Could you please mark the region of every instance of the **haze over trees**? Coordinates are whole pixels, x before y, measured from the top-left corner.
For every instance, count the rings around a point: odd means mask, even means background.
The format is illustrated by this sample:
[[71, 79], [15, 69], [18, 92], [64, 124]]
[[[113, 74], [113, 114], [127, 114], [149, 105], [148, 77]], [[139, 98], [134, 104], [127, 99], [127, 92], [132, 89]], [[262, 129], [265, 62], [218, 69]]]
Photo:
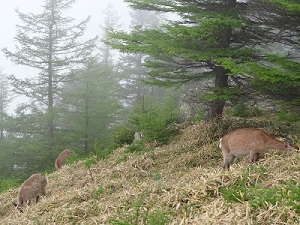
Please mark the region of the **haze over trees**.
[[[156, 84], [166, 84], [166, 85], [189, 82], [213, 77], [214, 83], [207, 94], [202, 93], [202, 98], [209, 107], [206, 117], [207, 121], [221, 116], [226, 100], [236, 102], [251, 94], [260, 92], [268, 93], [270, 97], [284, 97], [284, 101], [298, 102], [299, 91], [299, 61], [295, 60], [299, 57], [295, 54], [299, 48], [299, 7], [297, 3], [282, 0], [274, 1], [262, 1], [258, 0], [250, 1], [225, 0], [215, 1], [158, 1], [126, 0], [132, 8], [146, 10], [179, 14], [179, 19], [160, 27], [153, 29], [143, 29], [135, 28], [130, 33], [122, 32], [112, 32], [106, 42], [113, 47], [123, 52], [145, 54], [149, 56], [144, 65], [149, 69], [147, 81]], [[274, 46], [280, 46], [291, 50], [280, 55], [273, 51]], [[286, 90], [292, 88], [296, 91], [295, 95], [291, 94]], [[280, 88], [283, 81], [288, 89]], [[272, 93], [275, 87], [276, 91]]]
[[30, 78], [20, 79], [13, 76], [11, 78], [14, 91], [31, 99], [31, 104], [22, 106], [22, 111], [28, 111], [34, 113], [35, 116], [40, 115], [41, 118], [37, 133], [44, 133], [48, 140], [50, 150], [53, 146], [53, 140], [55, 137], [55, 124], [56, 112], [55, 108], [58, 96], [62, 91], [62, 85], [72, 79], [71, 71], [77, 68], [81, 64], [87, 63], [92, 56], [95, 46], [95, 38], [84, 42], [80, 41], [80, 37], [84, 34], [89, 18], [74, 25], [74, 19], [69, 17], [63, 17], [62, 13], [74, 4], [75, 0], [66, 0], [50, 1], [44, 1], [43, 13], [31, 14], [33, 13], [25, 14], [15, 10], [23, 24], [17, 24], [17, 33], [15, 38], [18, 43], [16, 47], [16, 51], [11, 51], [5, 47], [3, 50], [4, 54], [15, 63], [35, 68], [40, 71], [38, 78]]
[[[222, 117], [225, 104], [237, 107], [241, 102], [256, 101], [258, 97], [270, 99], [295, 115], [299, 111], [300, 81], [299, 49], [300, 13], [299, 4], [286, 0], [259, 0], [243, 1], [233, 0], [179, 1], [169, 0], [165, 1], [127, 0], [132, 9], [130, 31], [120, 31], [121, 24], [111, 4], [105, 10], [105, 24], [99, 25], [99, 40], [97, 37], [84, 41], [83, 36], [90, 17], [78, 23], [72, 18], [63, 16], [65, 11], [77, 2], [73, 0], [45, 0], [43, 4], [43, 12], [35, 14], [16, 11], [22, 23], [17, 24], [16, 50], [3, 49], [4, 54], [15, 63], [35, 68], [39, 72], [37, 77], [21, 79], [14, 75], [0, 79], [1, 127], [0, 159], [6, 163], [1, 163], [0, 179], [9, 175], [23, 179], [30, 173], [54, 169], [54, 159], [63, 149], [70, 148], [79, 154], [87, 155], [96, 153], [99, 158], [120, 144], [131, 144], [134, 131], [143, 131], [145, 140], [166, 143], [173, 133], [166, 127], [179, 120], [178, 103], [184, 86], [189, 84], [208, 83], [204, 90], [193, 97], [205, 105], [204, 109], [208, 108], [204, 120], [209, 121]], [[7, 116], [6, 109], [11, 100], [8, 96], [8, 81], [12, 85], [13, 93], [27, 98], [26, 104], [22, 104], [15, 110], [14, 115]]]

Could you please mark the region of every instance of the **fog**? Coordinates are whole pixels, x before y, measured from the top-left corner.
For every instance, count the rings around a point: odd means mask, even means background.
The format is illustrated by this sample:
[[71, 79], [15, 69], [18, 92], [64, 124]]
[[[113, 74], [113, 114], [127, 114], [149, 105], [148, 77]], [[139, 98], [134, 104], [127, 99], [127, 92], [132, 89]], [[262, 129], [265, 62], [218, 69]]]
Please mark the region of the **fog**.
[[[65, 16], [69, 16], [73, 18], [78, 22], [79, 22], [85, 19], [89, 16], [91, 16], [87, 29], [83, 38], [86, 39], [94, 38], [96, 36], [101, 36], [102, 31], [101, 27], [104, 21], [104, 11], [108, 5], [112, 5], [113, 9], [117, 11], [117, 16], [120, 20], [121, 25], [120, 29], [127, 29], [130, 19], [128, 5], [122, 1], [124, 0], [76, 0], [72, 8], [63, 12]], [[44, 0], [31, 0], [27, 1], [21, 0], [11, 0], [9, 1], [1, 1], [0, 6], [0, 25], [3, 31], [0, 36], [0, 50], [6, 47], [11, 51], [15, 49], [15, 45], [18, 44], [14, 39], [16, 35], [16, 25], [21, 22], [15, 11], [17, 9], [23, 13], [41, 13], [43, 9]], [[5, 74], [9, 75], [13, 74], [18, 77], [33, 77], [38, 74], [39, 70], [27, 66], [17, 65], [7, 59], [2, 51], [0, 51], [0, 70]], [[21, 97], [14, 99], [10, 105], [9, 112], [13, 114], [14, 108], [21, 102], [25, 100]]]
[[[122, 1], [124, 0], [77, 0], [73, 6], [69, 11], [65, 11], [65, 15], [75, 18], [77, 22], [85, 19], [89, 16], [91, 16], [84, 38], [92, 38], [101, 35], [101, 25], [104, 20], [103, 12], [110, 3], [117, 12], [121, 22], [125, 30], [130, 19], [127, 4]], [[0, 39], [0, 49], [6, 47], [12, 51], [17, 43], [13, 40], [16, 34], [16, 26], [20, 21], [14, 9], [17, 9], [23, 13], [37, 13], [42, 12], [43, 8], [41, 7], [45, 0], [31, 0], [27, 1], [21, 0], [12, 0], [8, 1], [1, 1], [0, 6], [0, 25], [3, 31], [1, 32]], [[31, 76], [38, 72], [38, 71], [32, 68], [18, 65], [15, 64], [8, 59], [6, 59], [2, 51], [0, 53], [0, 67], [5, 74], [14, 74], [19, 77], [24, 77]]]

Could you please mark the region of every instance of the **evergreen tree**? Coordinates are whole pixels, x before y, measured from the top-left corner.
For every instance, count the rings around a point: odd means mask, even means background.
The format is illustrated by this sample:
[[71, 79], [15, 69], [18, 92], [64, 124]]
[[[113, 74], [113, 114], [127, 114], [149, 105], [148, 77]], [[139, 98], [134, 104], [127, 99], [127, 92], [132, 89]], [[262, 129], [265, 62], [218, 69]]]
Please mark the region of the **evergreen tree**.
[[53, 140], [57, 124], [55, 124], [55, 106], [64, 83], [68, 82], [72, 78], [66, 75], [72, 70], [78, 68], [80, 64], [86, 63], [91, 56], [95, 46], [95, 39], [88, 40], [84, 42], [80, 40], [86, 28], [89, 18], [75, 25], [74, 19], [69, 17], [63, 17], [62, 13], [73, 5], [76, 0], [44, 0], [43, 12], [35, 14], [31, 13], [26, 14], [16, 10], [21, 22], [17, 27], [17, 33], [15, 39], [18, 43], [15, 51], [11, 51], [6, 48], [3, 49], [4, 54], [15, 63], [35, 68], [39, 71], [39, 75], [34, 78], [30, 78], [20, 79], [14, 76], [11, 77], [13, 87], [15, 92], [29, 98], [31, 102], [27, 105], [23, 105], [18, 111], [22, 114], [30, 114], [40, 119], [37, 131], [45, 134], [49, 141], [50, 147], [53, 145]]
[[[136, 53], [134, 54], [124, 54], [121, 56], [119, 64], [121, 65], [120, 67], [123, 72], [123, 76], [122, 83], [124, 88], [123, 97], [127, 105], [133, 106], [137, 103], [141, 104], [145, 99], [146, 96], [150, 95], [154, 96], [157, 91], [161, 97], [162, 90], [158, 91], [158, 87], [147, 85], [144, 81], [146, 77], [147, 71], [143, 65], [146, 55], [142, 53]], [[130, 26], [133, 30], [134, 28], [141, 29], [148, 29], [158, 27], [166, 18], [156, 12], [152, 12], [144, 10], [130, 10], [131, 21]]]
[[7, 76], [3, 71], [4, 70], [0, 69], [0, 139], [3, 139], [5, 135], [4, 134], [6, 130], [7, 132], [7, 121], [8, 117], [7, 112], [9, 104], [9, 102], [10, 104], [12, 99], [11, 96], [11, 92], [9, 88], [9, 82]]
[[[60, 125], [62, 123], [60, 139], [57, 141], [61, 143], [66, 142], [70, 145], [82, 148], [87, 152], [92, 151], [95, 143], [96, 139], [104, 146], [108, 146], [111, 140], [109, 135], [109, 131], [114, 125], [118, 119], [118, 111], [120, 108], [120, 101], [118, 98], [118, 92], [119, 86], [116, 73], [111, 66], [104, 63], [90, 62], [85, 68], [77, 72], [73, 81], [66, 84], [64, 88], [64, 92], [62, 101], [60, 105], [61, 120]], [[68, 139], [63, 142], [61, 139]]]
[[[261, 11], [250, 21], [258, 21], [257, 24], [262, 24], [270, 31], [259, 34], [261, 44], [260, 45], [262, 54], [261, 54], [258, 62], [248, 62], [246, 65], [248, 70], [255, 77], [252, 81], [256, 89], [271, 98], [285, 102], [284, 107], [285, 109], [287, 107], [291, 109], [299, 107], [300, 97], [300, 57], [299, 53], [300, 47], [300, 37], [299, 33], [300, 29], [300, 3], [288, 0], [269, 0], [265, 1], [250, 1], [248, 9], [248, 15], [254, 15], [254, 11]], [[255, 31], [253, 28], [253, 34]]]
[[[177, 13], [181, 18], [174, 22], [156, 29], [135, 29], [129, 34], [122, 32], [111, 33], [106, 43], [124, 52], [141, 53], [147, 54], [152, 57], [146, 61], [146, 66], [151, 69], [148, 74], [149, 82], [156, 84], [165, 84], [178, 83], [199, 80], [213, 76], [215, 81], [213, 86], [208, 95], [203, 95], [204, 99], [208, 100], [209, 108], [206, 118], [208, 120], [220, 117], [226, 100], [241, 98], [244, 94], [243, 83], [251, 84], [253, 79], [266, 80], [270, 84], [277, 80], [289, 81], [298, 86], [295, 82], [295, 77], [299, 77], [297, 72], [293, 71], [286, 76], [284, 66], [278, 68], [282, 59], [272, 56], [266, 52], [267, 47], [272, 47], [274, 43], [291, 44], [297, 47], [300, 37], [296, 35], [288, 36], [299, 29], [299, 25], [294, 22], [299, 21], [299, 13], [291, 10], [286, 4], [276, 5], [280, 2], [293, 2], [286, 0], [269, 0], [269, 2], [260, 0], [249, 1], [223, 0], [196, 1], [176, 0], [161, 1], [127, 0], [133, 8], [155, 11]], [[284, 57], [291, 68], [297, 68], [299, 64]], [[284, 15], [289, 15], [288, 19], [283, 20], [280, 27], [278, 21], [284, 18]], [[234, 87], [229, 86], [228, 79], [229, 75], [232, 83], [235, 83]]]
[[[101, 25], [102, 32], [101, 37], [105, 39], [107, 38], [107, 34], [110, 32], [114, 31], [116, 29], [121, 27], [121, 24], [119, 23], [120, 17], [119, 19], [118, 13], [114, 8], [112, 4], [109, 2], [107, 5], [106, 9], [103, 11], [104, 17], [104, 23], [105, 24]], [[100, 48], [100, 57], [105, 64], [110, 65], [108, 64], [112, 65], [113, 63], [114, 57], [115, 57], [110, 46], [103, 44]]]

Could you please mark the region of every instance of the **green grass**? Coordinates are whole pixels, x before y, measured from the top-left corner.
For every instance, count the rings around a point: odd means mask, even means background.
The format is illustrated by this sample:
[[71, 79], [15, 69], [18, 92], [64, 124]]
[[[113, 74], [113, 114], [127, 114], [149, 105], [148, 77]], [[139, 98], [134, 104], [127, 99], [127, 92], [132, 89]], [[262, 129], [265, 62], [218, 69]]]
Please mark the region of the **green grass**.
[[168, 212], [161, 209], [155, 210], [151, 210], [151, 208], [146, 206], [146, 204], [144, 204], [143, 200], [139, 200], [139, 201], [134, 202], [132, 206], [131, 206], [127, 209], [127, 213], [120, 218], [112, 218], [110, 219], [110, 223], [114, 225], [136, 225], [140, 224], [149, 225], [164, 225], [169, 224], [170, 221], [171, 223], [171, 218]]
[[19, 184], [18, 180], [17, 180], [13, 178], [4, 178], [0, 180], [0, 193], [4, 192], [9, 189], [12, 188], [19, 186]]
[[[300, 185], [297, 181], [291, 180], [281, 184], [269, 188], [263, 186], [263, 179], [258, 182], [251, 178], [251, 170], [246, 170], [242, 176], [237, 178], [235, 181], [230, 182], [229, 186], [220, 188], [220, 193], [227, 201], [232, 202], [236, 202], [241, 203], [247, 201], [252, 208], [263, 208], [267, 209], [270, 204], [274, 206], [289, 206], [298, 214], [300, 214]], [[266, 175], [265, 169], [261, 167], [261, 172], [265, 177]]]

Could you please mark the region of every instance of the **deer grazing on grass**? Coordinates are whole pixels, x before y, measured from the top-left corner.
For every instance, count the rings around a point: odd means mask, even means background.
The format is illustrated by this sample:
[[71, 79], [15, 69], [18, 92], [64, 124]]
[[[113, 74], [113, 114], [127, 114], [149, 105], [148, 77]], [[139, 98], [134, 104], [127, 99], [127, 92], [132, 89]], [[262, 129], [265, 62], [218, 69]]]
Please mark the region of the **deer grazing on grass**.
[[73, 152], [73, 151], [69, 149], [65, 149], [65, 150], [61, 152], [59, 156], [57, 158], [55, 162], [55, 166], [56, 170], [59, 170], [64, 164], [65, 166], [66, 161], [68, 158]]
[[31, 200], [31, 199], [35, 198], [37, 203], [39, 198], [39, 194], [41, 194], [45, 196], [45, 192], [47, 183], [47, 179], [46, 178], [43, 174], [38, 173], [32, 175], [24, 182], [19, 190], [17, 197], [17, 203], [13, 203], [22, 213], [22, 209], [26, 203], [30, 206]]
[[287, 150], [298, 152], [299, 147], [292, 144], [290, 140], [285, 140], [284, 142], [274, 139], [268, 134], [264, 131], [260, 129], [256, 128], [243, 128], [234, 131], [228, 134], [221, 138], [219, 146], [222, 151], [224, 161], [223, 168], [229, 170], [230, 165], [236, 157], [243, 157], [249, 155], [251, 162], [255, 162], [259, 159], [259, 154], [266, 152], [270, 149]]

